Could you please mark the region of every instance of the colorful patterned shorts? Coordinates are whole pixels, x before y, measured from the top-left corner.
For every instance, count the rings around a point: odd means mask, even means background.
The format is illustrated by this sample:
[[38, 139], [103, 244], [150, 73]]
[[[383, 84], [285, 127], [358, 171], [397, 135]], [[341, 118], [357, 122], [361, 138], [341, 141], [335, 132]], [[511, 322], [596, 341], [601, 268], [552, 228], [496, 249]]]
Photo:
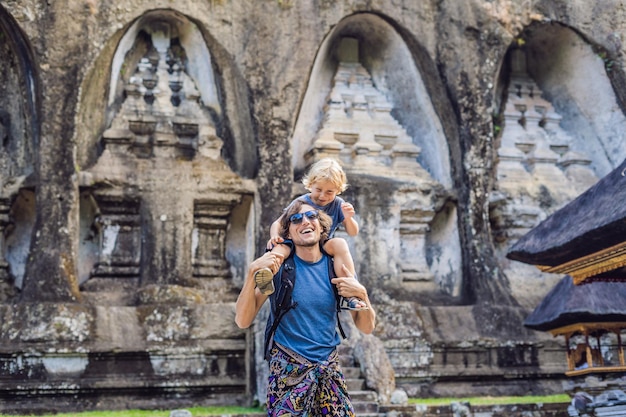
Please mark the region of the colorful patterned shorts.
[[339, 416], [354, 417], [355, 413], [349, 397], [345, 380], [338, 363], [338, 355], [336, 349], [325, 361], [318, 363], [313, 363], [286, 348], [274, 346], [271, 352], [269, 384], [268, 389], [268, 416], [307, 416], [316, 417]]

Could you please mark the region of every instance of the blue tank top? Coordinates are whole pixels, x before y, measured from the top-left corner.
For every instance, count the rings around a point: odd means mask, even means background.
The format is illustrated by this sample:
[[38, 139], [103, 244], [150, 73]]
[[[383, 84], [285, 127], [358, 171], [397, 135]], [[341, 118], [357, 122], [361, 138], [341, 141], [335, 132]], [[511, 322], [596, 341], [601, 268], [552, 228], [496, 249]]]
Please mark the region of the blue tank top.
[[332, 224], [331, 229], [329, 234], [329, 238], [333, 237], [334, 233], [339, 226], [345, 219], [345, 218], [341, 210], [341, 205], [345, 202], [341, 197], [336, 196], [334, 200], [325, 206], [321, 206], [314, 203], [311, 199], [310, 194], [306, 194], [302, 196], [301, 195], [300, 199], [313, 207], [318, 210], [322, 210], [332, 218]]
[[323, 255], [320, 261], [313, 263], [307, 263], [294, 254], [296, 281], [291, 299], [299, 304], [282, 318], [273, 339], [280, 344], [292, 350], [313, 362], [324, 361], [340, 343], [341, 339], [337, 331], [336, 301], [328, 273], [328, 255]]

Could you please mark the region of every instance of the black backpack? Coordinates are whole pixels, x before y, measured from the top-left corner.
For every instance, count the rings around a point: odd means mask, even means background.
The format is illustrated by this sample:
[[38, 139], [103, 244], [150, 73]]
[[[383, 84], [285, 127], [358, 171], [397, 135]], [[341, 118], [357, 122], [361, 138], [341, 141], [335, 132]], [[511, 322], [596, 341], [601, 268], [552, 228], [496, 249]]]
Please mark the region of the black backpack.
[[[270, 303], [271, 309], [265, 332], [265, 338], [264, 355], [265, 359], [269, 361], [270, 357], [270, 353], [273, 343], [274, 334], [282, 318], [292, 309], [296, 308], [298, 303], [292, 300], [292, 293], [296, 281], [295, 264], [292, 253], [286, 258], [278, 272], [274, 277], [275, 294], [274, 297], [270, 297]], [[340, 310], [340, 297], [334, 284], [332, 286], [336, 301], [336, 308], [338, 328], [342, 337], [346, 338], [339, 316]], [[329, 279], [336, 277], [333, 257], [327, 254], [322, 250], [323, 253], [328, 256]]]

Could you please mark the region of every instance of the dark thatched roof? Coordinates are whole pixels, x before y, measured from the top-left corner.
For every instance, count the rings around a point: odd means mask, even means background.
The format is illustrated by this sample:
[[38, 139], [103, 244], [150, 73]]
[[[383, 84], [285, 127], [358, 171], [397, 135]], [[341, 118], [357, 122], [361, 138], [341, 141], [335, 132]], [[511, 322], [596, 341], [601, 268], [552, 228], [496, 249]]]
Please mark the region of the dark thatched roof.
[[626, 161], [573, 201], [551, 215], [514, 244], [507, 254], [507, 258], [534, 265], [556, 266], [626, 241], [626, 174]]
[[546, 296], [539, 305], [524, 321], [524, 326], [536, 330], [547, 331], [578, 323], [619, 322], [626, 322], [626, 284], [618, 282], [605, 282], [601, 281], [575, 286], [570, 276], [565, 276]]

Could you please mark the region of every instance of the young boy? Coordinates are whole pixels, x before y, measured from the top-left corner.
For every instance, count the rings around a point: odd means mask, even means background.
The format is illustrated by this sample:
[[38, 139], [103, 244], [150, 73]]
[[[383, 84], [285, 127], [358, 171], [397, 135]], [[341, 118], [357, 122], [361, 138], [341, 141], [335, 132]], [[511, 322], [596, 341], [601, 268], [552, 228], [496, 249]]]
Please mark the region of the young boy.
[[[312, 165], [302, 181], [308, 193], [297, 198], [317, 209], [326, 212], [333, 220], [328, 240], [324, 243], [323, 248], [325, 252], [334, 257], [335, 273], [339, 276], [345, 275], [341, 268], [344, 264], [353, 276], [355, 275], [355, 268], [346, 240], [339, 238], [333, 238], [333, 234], [341, 223], [350, 237], [358, 234], [359, 228], [358, 224], [354, 218], [355, 212], [354, 207], [337, 196], [347, 188], [347, 178], [344, 171], [337, 161], [331, 158], [324, 158]], [[267, 246], [274, 253], [280, 254], [284, 260], [291, 253], [291, 246], [281, 243], [285, 241], [279, 234], [281, 216], [270, 227], [270, 239]], [[268, 295], [274, 292], [273, 277], [272, 271], [266, 268], [255, 272], [255, 282], [262, 293]], [[356, 297], [345, 298], [341, 297], [341, 309], [354, 310], [360, 310], [367, 309], [367, 304], [362, 300]]]

